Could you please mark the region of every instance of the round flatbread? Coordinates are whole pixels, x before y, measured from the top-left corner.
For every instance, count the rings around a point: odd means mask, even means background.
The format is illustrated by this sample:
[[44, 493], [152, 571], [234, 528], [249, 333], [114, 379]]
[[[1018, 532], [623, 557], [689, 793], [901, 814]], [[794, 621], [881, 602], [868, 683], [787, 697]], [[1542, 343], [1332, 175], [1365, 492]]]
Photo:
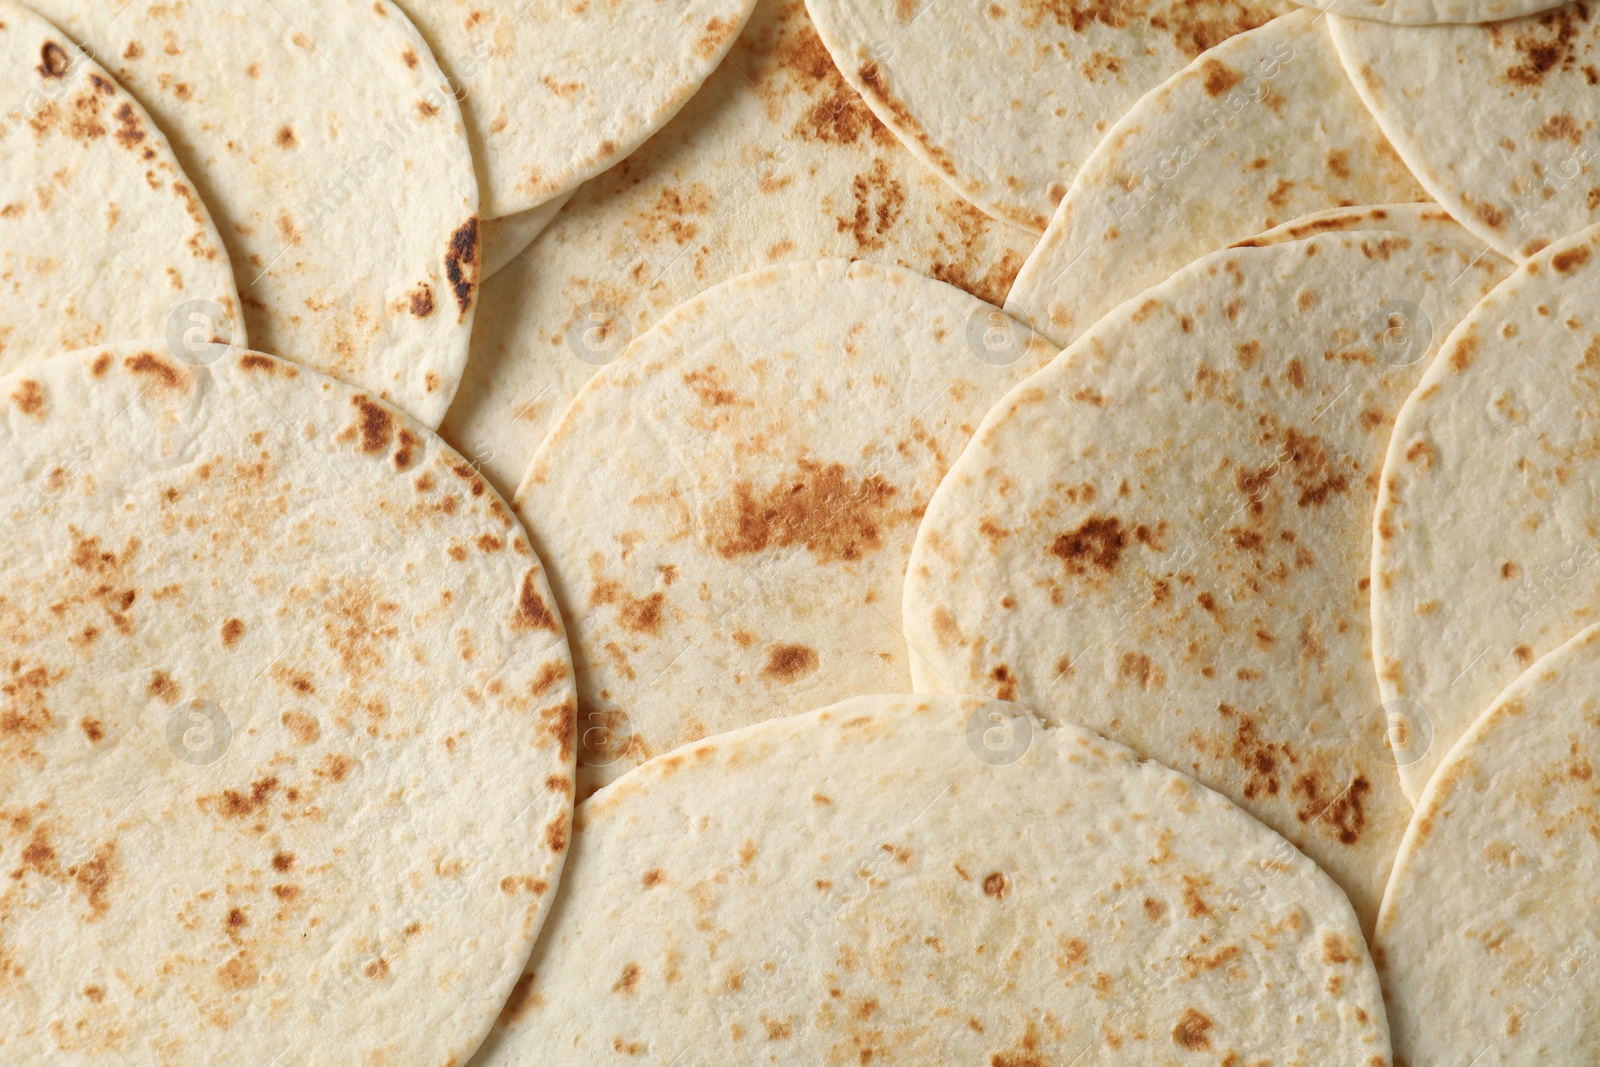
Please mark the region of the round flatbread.
[[1319, 14], [1301, 10], [1226, 41], [1147, 94], [1112, 128], [1078, 175], [1005, 301], [1006, 311], [1062, 345], [1072, 342], [1112, 309], [1205, 254], [1309, 213], [1358, 204], [1387, 204], [1426, 199], [1351, 89]]
[[792, 714], [857, 693], [903, 691], [910, 683], [898, 606], [914, 532], [928, 500], [986, 410], [1015, 383], [1053, 357], [1056, 350], [992, 306], [949, 286], [897, 268], [834, 260], [764, 269], [714, 288], [667, 317], [585, 387], [540, 449], [516, 498], [541, 554], [572, 637], [579, 696], [581, 796], [660, 752], [767, 717]]
[[573, 800], [572, 693], [567, 646], [537, 559], [506, 506], [456, 453], [400, 412], [325, 376], [263, 354], [223, 350], [206, 366], [177, 363], [158, 350], [129, 345], [65, 354], [0, 379], [0, 515], [7, 547], [0, 563], [0, 627], [7, 639], [0, 681], [0, 902], [0, 1041], [10, 1062], [109, 1067], [134, 1063], [461, 1064], [478, 1045], [522, 969], [562, 868]]
[[1142, 96], [1212, 46], [1294, 9], [1287, 0], [1228, 0], [1200, 5], [1183, 0], [1157, 0], [1128, 8], [1093, 9], [1038, 2], [1013, 5], [944, 2], [936, 0], [806, 0], [818, 30], [844, 77], [906, 146], [964, 196], [993, 217], [1041, 234], [1078, 170], [1106, 132]]
[[1357, 19], [1329, 18], [1331, 34], [1355, 87], [1400, 156], [1430, 194], [1468, 228], [1504, 254], [1521, 259], [1600, 220], [1600, 183], [1592, 165], [1599, 147], [1595, 85], [1600, 76], [1600, 23], [1586, 3], [1574, 3], [1545, 13], [1490, 25], [1399, 27]]
[[671, 310], [717, 282], [778, 262], [841, 256], [896, 263], [999, 303], [1025, 257], [1032, 236], [983, 216], [916, 161], [843, 81], [809, 21], [803, 0], [762, 0], [725, 62], [676, 118], [623, 163], [586, 184], [525, 253], [494, 278], [475, 332], [468, 376], [441, 432], [507, 494], [519, 483], [540, 442], [585, 381]]
[[1427, 787], [1396, 862], [1377, 930], [1374, 953], [1380, 958], [1397, 1059], [1408, 1063], [1497, 1067], [1533, 1063], [1580, 1064], [1593, 1062], [1600, 1022], [1600, 990], [1591, 975], [1600, 952], [1600, 895], [1595, 874], [1600, 870], [1599, 737], [1595, 712], [1600, 685], [1600, 628], [1592, 627], [1537, 663], [1511, 686], [1459, 741]]
[[0, 374], [47, 355], [121, 338], [172, 335], [180, 339], [192, 329], [241, 344], [245, 339], [233, 274], [219, 234], [167, 142], [140, 105], [59, 29], [14, 2], [0, 0], [0, 52], [4, 53], [2, 96], [11, 105], [2, 118], [7, 151], [0, 158], [0, 282], [6, 297], [0, 316]]
[[580, 807], [570, 873], [522, 983], [479, 1060], [483, 1067], [582, 1062], [646, 1052], [658, 1064], [780, 1063], [918, 1065], [1308, 1063], [1385, 1067], [1390, 1061], [1383, 1004], [1356, 918], [1335, 884], [1289, 844], [1203, 785], [1071, 724], [1046, 728], [1019, 707], [973, 698], [866, 697], [704, 741], [647, 763]]
[[1411, 811], [1388, 753], [1371, 664], [1368, 582], [1372, 503], [1392, 419], [1448, 330], [1499, 278], [1477, 248], [1373, 230], [1214, 253], [1113, 312], [1050, 366], [1024, 382], [992, 410], [928, 507], [908, 569], [904, 614], [918, 691], [989, 693], [1073, 718], [1198, 778], [1289, 838], [1342, 884], [1366, 926], [1373, 922], [1392, 858]]
[[1306, 0], [1306, 5], [1320, 8], [1332, 14], [1403, 25], [1427, 25], [1443, 23], [1483, 23], [1516, 18], [1561, 6], [1562, 0]]
[[486, 281], [524, 251], [544, 229], [573, 195], [573, 191], [569, 191], [535, 208], [512, 215], [484, 221], [484, 233], [482, 277]]
[[754, 6], [755, 0], [647, 0], [574, 3], [569, 0], [400, 0], [400, 5], [415, 22], [458, 91], [480, 179], [483, 215], [488, 219], [526, 211], [566, 192], [625, 157], [680, 110], [721, 60]]
[[1460, 323], [1447, 348], [1400, 412], [1383, 471], [1372, 566], [1375, 661], [1386, 709], [1405, 740], [1401, 771], [1407, 793], [1416, 799], [1450, 748], [1495, 696], [1537, 659], [1600, 618], [1600, 495], [1596, 491], [1600, 435], [1590, 414], [1600, 403], [1600, 228], [1593, 228], [1534, 257]]
[[420, 34], [389, 0], [215, 0], [177, 5], [166, 0], [30, 0], [33, 5], [105, 62], [122, 84], [148, 108], [215, 217], [235, 269], [251, 346], [302, 362], [389, 400], [429, 427], [439, 424], [461, 378], [476, 302], [479, 257], [476, 178], [459, 106]]

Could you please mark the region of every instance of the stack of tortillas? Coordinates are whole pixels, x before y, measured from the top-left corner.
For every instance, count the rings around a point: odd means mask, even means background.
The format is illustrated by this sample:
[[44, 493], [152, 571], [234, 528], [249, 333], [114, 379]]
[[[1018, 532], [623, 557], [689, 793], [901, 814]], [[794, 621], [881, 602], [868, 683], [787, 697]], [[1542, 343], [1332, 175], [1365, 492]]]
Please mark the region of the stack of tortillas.
[[0, 0], [0, 549], [0, 1059], [72, 1067], [514, 1067], [970, 1064], [974, 1067], [1600, 1064], [1600, 15], [1547, 0], [1161, 0], [1088, 5], [1036, 0]]

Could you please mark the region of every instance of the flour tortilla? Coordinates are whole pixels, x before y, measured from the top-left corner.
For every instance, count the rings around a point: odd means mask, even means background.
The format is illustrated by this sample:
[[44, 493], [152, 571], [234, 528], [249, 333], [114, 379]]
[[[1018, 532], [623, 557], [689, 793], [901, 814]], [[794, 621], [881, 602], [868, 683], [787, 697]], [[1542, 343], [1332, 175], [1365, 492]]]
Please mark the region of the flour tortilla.
[[1580, 1064], [1592, 1062], [1600, 1029], [1600, 988], [1592, 979], [1600, 951], [1600, 904], [1596, 766], [1600, 761], [1594, 708], [1600, 688], [1600, 628], [1592, 627], [1538, 662], [1512, 685], [1459, 741], [1426, 789], [1397, 859], [1378, 926], [1375, 954], [1386, 962], [1383, 974], [1397, 1057], [1416, 1065]]
[[1342, 206], [1426, 200], [1348, 84], [1319, 14], [1301, 10], [1224, 42], [1142, 98], [1110, 131], [1078, 175], [1006, 299], [1006, 310], [1062, 345], [1072, 342], [1120, 302], [1159, 282], [1198, 257], [1302, 215]]
[[1119, 309], [994, 407], [930, 504], [909, 564], [904, 613], [918, 691], [985, 693], [1060, 712], [1202, 780], [1289, 838], [1341, 883], [1368, 928], [1410, 809], [1395, 773], [1369, 657], [1368, 576], [1372, 501], [1391, 421], [1447, 331], [1499, 278], [1475, 247], [1374, 231], [1213, 253]]
[[904, 691], [910, 683], [899, 611], [906, 558], [926, 502], [988, 408], [1015, 383], [1053, 358], [1057, 350], [989, 305], [949, 286], [898, 268], [833, 260], [763, 269], [714, 288], [668, 316], [586, 386], [540, 449], [517, 496], [573, 637], [580, 721], [579, 795], [605, 784], [651, 756], [761, 718], [796, 713], [858, 693]]
[[1435, 203], [1407, 203], [1333, 209], [1314, 213], [1280, 225], [1251, 238], [1236, 242], [1230, 248], [1261, 247], [1305, 239], [1325, 233], [1382, 230], [1401, 232], [1412, 238], [1475, 247], [1485, 259], [1491, 260], [1496, 275], [1503, 278], [1511, 273], [1516, 264], [1488, 247]]
[[470, 150], [458, 105], [420, 34], [389, 0], [218, 0], [180, 4], [158, 0], [32, 0], [31, 4], [88, 48], [147, 109], [166, 134], [226, 242], [240, 288], [249, 340], [255, 348], [293, 358], [388, 399], [431, 428], [439, 423], [460, 380], [477, 300], [478, 197]]
[[461, 459], [415, 421], [335, 381], [273, 357], [235, 351], [202, 368], [173, 361], [158, 348], [127, 345], [63, 355], [0, 379], [0, 520], [6, 528], [0, 595], [7, 649], [0, 694], [0, 939], [0, 1039], [9, 1061], [79, 1067], [136, 1063], [454, 1064], [471, 1055], [521, 971], [561, 870], [572, 802], [572, 693], [567, 648], [539, 564], [507, 507]]
[[481, 269], [482, 278], [486, 281], [524, 251], [554, 218], [575, 192], [570, 190], [535, 208], [509, 216], [484, 221], [483, 259]]
[[[1390, 1060], [1377, 979], [1347, 900], [1313, 863], [1218, 794], [1072, 724], [1046, 729], [1019, 707], [971, 698], [877, 696], [750, 727], [654, 759], [580, 807], [571, 871], [521, 985], [478, 1067], [602, 1061], [635, 1048], [658, 1064], [1062, 1064], [1319, 1063], [1382, 1067]], [[1030, 738], [1004, 766], [984, 761], [973, 726]]]
[[466, 379], [441, 433], [480, 464], [492, 482], [508, 492], [518, 484], [539, 443], [584, 382], [669, 311], [717, 282], [778, 262], [834, 257], [865, 258], [904, 266], [999, 303], [1024, 259], [1033, 237], [987, 218], [920, 165], [876, 119], [839, 75], [809, 20], [802, 0], [762, 0], [725, 62], [677, 117], [631, 157], [583, 187], [548, 229], [487, 288]]
[[1385, 702], [1415, 722], [1401, 773], [1406, 790], [1415, 800], [1440, 761], [1492, 699], [1532, 662], [1600, 618], [1600, 505], [1595, 474], [1600, 441], [1591, 413], [1600, 408], [1596, 355], [1600, 350], [1600, 228], [1593, 228], [1533, 258], [1467, 317], [1400, 413], [1384, 468], [1372, 565], [1375, 662]]
[[1487, 26], [1396, 27], [1353, 19], [1329, 18], [1330, 30], [1351, 80], [1396, 150], [1431, 195], [1474, 232], [1504, 254], [1521, 259], [1600, 220], [1600, 175], [1595, 164], [1600, 138], [1596, 130], [1594, 74], [1600, 63], [1600, 21], [1585, 4], [1570, 4], [1551, 12]]
[[238, 295], [225, 249], [210, 216], [165, 140], [141, 107], [106, 72], [56, 28], [19, 4], [0, 1], [0, 49], [4, 54], [0, 95], [8, 104], [0, 130], [7, 147], [0, 164], [0, 281], [7, 296], [0, 314], [0, 374], [41, 357], [115, 339], [163, 335], [172, 319], [188, 330], [190, 311], [204, 321], [206, 334], [244, 343]]
[[1560, 6], [1562, 0], [1306, 0], [1307, 4], [1338, 15], [1404, 25], [1427, 25], [1443, 23], [1483, 23], [1520, 17]]
[[483, 216], [491, 218], [527, 211], [566, 192], [625, 157], [673, 116], [705, 81], [738, 33], [756, 0], [598, 0], [589, 4], [563, 0], [400, 0], [460, 95], [480, 181]]
[[1138, 0], [1133, 4], [1082, 8], [1026, 0], [1014, 5], [908, 0], [806, 0], [818, 30], [844, 77], [909, 149], [964, 196], [995, 218], [1041, 234], [1078, 170], [1106, 132], [1142, 96], [1209, 48], [1295, 8], [1285, 0], [1233, 0], [1200, 6], [1184, 0]]

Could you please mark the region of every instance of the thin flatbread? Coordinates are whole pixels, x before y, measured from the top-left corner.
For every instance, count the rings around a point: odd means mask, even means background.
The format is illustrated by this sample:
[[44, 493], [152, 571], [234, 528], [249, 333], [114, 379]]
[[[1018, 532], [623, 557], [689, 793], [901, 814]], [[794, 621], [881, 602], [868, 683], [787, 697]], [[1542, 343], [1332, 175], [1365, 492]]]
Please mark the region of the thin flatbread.
[[1517, 18], [1561, 6], [1563, 0], [1305, 0], [1307, 6], [1314, 6], [1335, 15], [1403, 25], [1428, 25], [1444, 23], [1484, 23]]
[[1028, 0], [1015, 4], [954, 3], [936, 0], [806, 0], [818, 31], [847, 81], [916, 156], [989, 216], [1041, 234], [1071, 182], [1104, 134], [1139, 98], [1211, 47], [1294, 9], [1289, 0], [1229, 0], [1199, 5], [1186, 0], [1147, 0], [1098, 8]]
[[904, 615], [918, 691], [986, 693], [1059, 712], [1194, 776], [1289, 838], [1339, 882], [1370, 929], [1395, 850], [1411, 812], [1388, 751], [1371, 662], [1368, 583], [1372, 503], [1392, 419], [1448, 330], [1500, 277], [1480, 248], [1371, 230], [1214, 253], [1121, 307], [994, 408], [928, 507], [908, 569]]
[[718, 282], [777, 262], [842, 257], [898, 264], [999, 303], [1026, 255], [1032, 236], [985, 217], [915, 160], [843, 81], [812, 27], [802, 0], [762, 0], [725, 62], [676, 118], [628, 159], [585, 185], [527, 251], [493, 279], [476, 332], [467, 377], [441, 432], [506, 493], [518, 485], [539, 443], [585, 381], [673, 308]]
[[526, 249], [554, 218], [574, 193], [574, 189], [536, 207], [513, 215], [483, 220], [484, 237], [481, 273], [485, 282]]
[[1328, 19], [1332, 36], [1357, 91], [1405, 163], [1434, 199], [1498, 251], [1519, 260], [1600, 220], [1600, 176], [1595, 165], [1600, 136], [1596, 129], [1596, 81], [1600, 79], [1600, 23], [1586, 3], [1573, 3], [1545, 13], [1490, 25], [1401, 27], [1338, 17]]
[[1404, 748], [1400, 771], [1407, 794], [1417, 799], [1440, 761], [1486, 706], [1530, 664], [1600, 618], [1600, 478], [1596, 477], [1600, 440], [1593, 413], [1600, 410], [1600, 226], [1534, 256], [1466, 318], [1399, 414], [1386, 461], [1375, 519], [1373, 655], [1387, 712]]
[[905, 691], [910, 681], [899, 611], [905, 565], [923, 508], [983, 415], [1011, 386], [1055, 356], [1056, 349], [991, 306], [955, 288], [897, 268], [832, 260], [768, 268], [715, 287], [668, 316], [587, 384], [538, 452], [515, 499], [543, 559], [572, 638], [580, 721], [580, 797], [656, 754], [766, 717], [797, 713], [859, 693]]
[[1600, 686], [1600, 628], [1591, 627], [1530, 667], [1458, 741], [1423, 794], [1386, 893], [1375, 940], [1398, 1060], [1417, 1065], [1504, 1067], [1533, 1063], [1591, 1064], [1600, 1035], [1600, 986], [1591, 979], [1600, 951], [1600, 778], [1600, 739], [1595, 712]]
[[650, 761], [580, 807], [570, 871], [526, 973], [477, 1067], [599, 1062], [648, 1052], [650, 1062], [695, 1067], [741, 1063], [860, 1065], [986, 1064], [995, 1067], [1077, 1063], [1177, 1067], [1198, 1063], [1389, 1065], [1388, 1035], [1378, 983], [1351, 906], [1323, 872], [1276, 834], [1195, 781], [1069, 723], [1047, 728], [1019, 707], [973, 698], [873, 696], [722, 735]]
[[1147, 94], [1115, 125], [1081, 170], [1005, 301], [1006, 311], [1062, 345], [1070, 344], [1116, 305], [1154, 285], [1197, 258], [1295, 218], [1329, 208], [1426, 200], [1426, 194], [1408, 174], [1350, 86], [1318, 13], [1301, 10], [1226, 41]]
[[47, 355], [117, 339], [161, 336], [171, 328], [180, 339], [192, 328], [241, 344], [245, 341], [237, 289], [221, 238], [168, 144], [140, 105], [56, 27], [16, 3], [0, 1], [0, 50], [4, 56], [1, 95], [11, 106], [1, 119], [6, 150], [0, 161], [0, 282], [6, 297], [0, 313], [0, 374]]
[[480, 181], [482, 216], [492, 219], [529, 210], [570, 191], [627, 155], [671, 118], [697, 90], [720, 61], [747, 18], [756, 0], [600, 0], [575, 4], [570, 0], [400, 0], [459, 94]]
[[477, 184], [459, 106], [420, 34], [389, 0], [210, 0], [177, 5], [167, 0], [30, 0], [35, 7], [89, 49], [152, 114], [215, 218], [235, 270], [251, 346], [296, 360], [387, 399], [430, 428], [438, 425], [461, 379], [476, 305], [479, 253]]
[[236, 350], [198, 367], [133, 344], [60, 355], [0, 379], [1, 628], [7, 648], [0, 686], [0, 958], [0, 1042], [8, 1062], [83, 1067], [141, 1064], [459, 1064], [472, 1054], [512, 988], [544, 918], [565, 857], [573, 796], [572, 693], [567, 646], [537, 559], [509, 510], [457, 454], [399, 411], [301, 365]]

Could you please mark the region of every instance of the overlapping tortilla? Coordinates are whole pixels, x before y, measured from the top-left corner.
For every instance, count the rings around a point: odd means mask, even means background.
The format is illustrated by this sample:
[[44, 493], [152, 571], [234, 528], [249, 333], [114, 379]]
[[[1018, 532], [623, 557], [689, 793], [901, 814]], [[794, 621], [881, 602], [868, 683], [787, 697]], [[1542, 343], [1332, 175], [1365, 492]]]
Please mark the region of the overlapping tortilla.
[[902, 269], [834, 260], [767, 268], [716, 287], [669, 315], [587, 385], [540, 449], [517, 496], [572, 636], [580, 718], [580, 796], [654, 755], [762, 717], [796, 713], [858, 693], [904, 691], [910, 685], [899, 610], [906, 561], [923, 508], [986, 410], [1013, 385], [1054, 356], [1056, 349], [974, 296]]
[[1600, 137], [1595, 85], [1600, 76], [1600, 22], [1587, 3], [1577, 2], [1540, 14], [1487, 25], [1404, 27], [1347, 18], [1329, 18], [1331, 34], [1355, 87], [1400, 156], [1431, 195], [1476, 234], [1506, 255], [1521, 259], [1600, 220]]
[[438, 425], [460, 380], [477, 300], [479, 241], [477, 184], [459, 106], [422, 37], [389, 0], [209, 0], [30, 0], [32, 5], [89, 49], [152, 114], [215, 219], [235, 271], [251, 346], [300, 361], [395, 403], [427, 426]]
[[1390, 1049], [1379, 986], [1349, 902], [1325, 874], [1276, 834], [1195, 781], [1068, 723], [1046, 728], [1021, 708], [975, 698], [870, 696], [713, 738], [649, 761], [580, 807], [569, 873], [524, 977], [477, 1062], [478, 1067], [641, 1060], [687, 1067], [749, 1063], [885, 1065], [1058, 1065], [1316, 1064], [1388, 1067]]
[[441, 432], [508, 494], [518, 483], [542, 438], [585, 381], [673, 308], [714, 284], [769, 264], [829, 257], [866, 258], [907, 267], [999, 302], [1024, 258], [1032, 236], [991, 220], [958, 196], [910, 155], [842, 80], [810, 22], [802, 0], [762, 0], [725, 62], [673, 122], [622, 163], [585, 185], [527, 251], [496, 276], [487, 291], [463, 388]]
[[1119, 308], [994, 408], [929, 505], [908, 569], [904, 613], [918, 691], [985, 693], [1039, 707], [1099, 730], [1216, 788], [1295, 843], [1341, 883], [1368, 928], [1411, 809], [1395, 773], [1371, 662], [1368, 584], [1372, 506], [1392, 419], [1448, 331], [1500, 277], [1497, 262], [1477, 246], [1370, 230], [1217, 252]]
[[0, 52], [4, 55], [0, 136], [6, 150], [0, 161], [0, 282], [6, 298], [0, 305], [0, 373], [49, 355], [111, 340], [161, 336], [171, 330], [181, 344], [190, 330], [243, 344], [246, 338], [231, 267], [218, 232], [167, 142], [141, 106], [67, 36], [20, 4], [0, 0]]
[[1073, 342], [1116, 305], [1163, 280], [1196, 258], [1305, 214], [1350, 205], [1387, 204], [1426, 199], [1350, 87], [1319, 14], [1301, 10], [1226, 41], [1147, 94], [1110, 131], [1081, 170], [1005, 301], [1008, 312], [1062, 345]]
[[537, 558], [502, 500], [430, 431], [368, 395], [290, 362], [239, 350], [191, 367], [154, 348], [128, 344], [60, 355], [0, 379], [0, 629], [7, 650], [0, 671], [0, 1041], [7, 1063], [107, 1067], [135, 1064], [461, 1064], [479, 1044], [517, 978], [547, 910], [566, 854], [573, 793], [572, 681], [566, 643]]
[[1373, 560], [1373, 655], [1385, 705], [1404, 744], [1401, 774], [1407, 793], [1415, 800], [1450, 748], [1498, 693], [1537, 659], [1600, 618], [1600, 479], [1595, 478], [1600, 439], [1594, 417], [1600, 406], [1600, 230], [1594, 227], [1530, 260], [1459, 325], [1447, 348], [1400, 412], [1383, 470]]

